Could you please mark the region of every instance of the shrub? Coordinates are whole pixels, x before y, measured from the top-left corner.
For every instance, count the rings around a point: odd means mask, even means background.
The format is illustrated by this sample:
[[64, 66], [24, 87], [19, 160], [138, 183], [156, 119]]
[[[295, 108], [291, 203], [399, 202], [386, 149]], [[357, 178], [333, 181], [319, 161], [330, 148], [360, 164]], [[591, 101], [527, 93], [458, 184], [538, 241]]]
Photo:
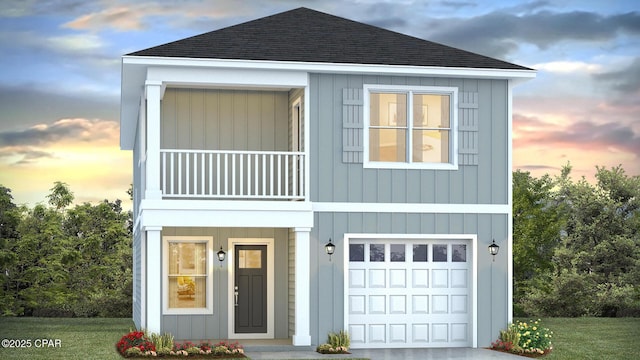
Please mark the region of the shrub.
[[520, 338], [518, 345], [521, 347], [524, 352], [533, 353], [544, 353], [544, 352], [552, 349], [551, 339], [553, 334], [549, 329], [542, 326], [540, 318], [536, 321], [530, 320], [530, 322], [519, 322], [516, 324], [511, 324], [510, 327], [517, 328]]
[[328, 344], [335, 348], [342, 347], [344, 347], [348, 349], [350, 346], [350, 337], [346, 331], [342, 330], [341, 330], [337, 333], [330, 332], [328, 335]]
[[591, 316], [597, 315], [596, 294], [596, 282], [592, 274], [583, 274], [572, 271], [563, 270], [558, 276], [551, 276], [547, 279], [548, 283], [546, 287], [542, 288], [532, 288], [522, 301], [522, 307], [525, 313], [535, 316], [566, 317]]
[[144, 332], [140, 331], [133, 331], [125, 335], [124, 335], [116, 345], [118, 352], [123, 356], [127, 357], [134, 356], [138, 356], [146, 352], [155, 352], [156, 349], [154, 344], [145, 336]]
[[[174, 345], [174, 338], [172, 334], [168, 333], [163, 333], [162, 335], [155, 333], [149, 334], [145, 333], [146, 335], [154, 345], [159, 354], [163, 349], [162, 353], [169, 352], [173, 349]], [[169, 351], [163, 351], [167, 349]]]
[[508, 329], [500, 331], [500, 339], [492, 343], [491, 348], [520, 354], [535, 354], [540, 355], [550, 352], [552, 349], [551, 338], [554, 333], [547, 328], [543, 327], [540, 319], [527, 322], [519, 322], [515, 324], [509, 324]]
[[517, 327], [513, 326], [509, 326], [506, 330], [501, 330], [499, 340], [504, 344], [509, 344], [509, 348], [504, 350], [510, 351], [513, 350], [517, 352], [521, 350], [520, 343], [521, 335]]
[[328, 337], [327, 343], [319, 345], [316, 349], [317, 352], [325, 354], [334, 354], [347, 353], [350, 345], [350, 338], [347, 332], [343, 330], [337, 333], [329, 332]]

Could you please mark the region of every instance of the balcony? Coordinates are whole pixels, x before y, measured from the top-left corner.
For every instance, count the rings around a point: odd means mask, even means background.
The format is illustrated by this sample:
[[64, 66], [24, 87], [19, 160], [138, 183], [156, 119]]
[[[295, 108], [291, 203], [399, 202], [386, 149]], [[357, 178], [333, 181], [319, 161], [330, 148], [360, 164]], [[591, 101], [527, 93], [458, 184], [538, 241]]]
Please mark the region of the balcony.
[[160, 152], [160, 166], [161, 174], [160, 185], [164, 199], [229, 199], [252, 200], [304, 200], [306, 196], [305, 191], [305, 156], [303, 152], [276, 151], [195, 150], [185, 150], [163, 149]]

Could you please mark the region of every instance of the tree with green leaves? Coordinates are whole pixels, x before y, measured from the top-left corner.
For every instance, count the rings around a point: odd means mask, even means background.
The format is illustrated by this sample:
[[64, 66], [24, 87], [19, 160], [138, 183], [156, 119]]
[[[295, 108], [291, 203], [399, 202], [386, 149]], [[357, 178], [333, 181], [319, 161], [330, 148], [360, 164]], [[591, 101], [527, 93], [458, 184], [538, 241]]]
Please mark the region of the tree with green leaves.
[[15, 282], [11, 280], [15, 274], [15, 265], [18, 259], [12, 249], [19, 239], [18, 232], [18, 227], [20, 220], [18, 207], [13, 202], [13, 197], [10, 189], [0, 185], [0, 316], [10, 315], [14, 315], [16, 310], [15, 287]]
[[513, 175], [513, 229], [514, 301], [516, 315], [521, 315], [520, 304], [523, 298], [541, 277], [553, 270], [553, 254], [560, 241], [560, 230], [564, 222], [557, 203], [552, 196], [555, 183], [552, 178], [546, 175], [539, 179], [532, 177], [530, 173], [517, 170]]
[[553, 257], [554, 270], [553, 274], [542, 277], [526, 296], [523, 302], [529, 313], [536, 313], [541, 315], [566, 316], [594, 315], [599, 316], [640, 316], [640, 177], [627, 175], [620, 166], [609, 169], [597, 167], [596, 184], [591, 184], [584, 178], [576, 182], [570, 179], [571, 166], [566, 165], [558, 179], [554, 197], [558, 202], [560, 212], [566, 221], [561, 233], [561, 241], [555, 249]]
[[[3, 315], [48, 316], [128, 316], [131, 312], [132, 277], [131, 272], [132, 261], [131, 238], [131, 213], [123, 211], [120, 200], [112, 202], [106, 200], [95, 205], [87, 203], [71, 206], [74, 196], [67, 184], [57, 181], [47, 197], [49, 206], [39, 204], [30, 209], [24, 206], [19, 208], [12, 204], [9, 190], [0, 186], [0, 218], [3, 224], [14, 224], [11, 241], [0, 240], [0, 264], [6, 267], [8, 276], [4, 277], [1, 310]], [[12, 214], [8, 223], [6, 214]]]

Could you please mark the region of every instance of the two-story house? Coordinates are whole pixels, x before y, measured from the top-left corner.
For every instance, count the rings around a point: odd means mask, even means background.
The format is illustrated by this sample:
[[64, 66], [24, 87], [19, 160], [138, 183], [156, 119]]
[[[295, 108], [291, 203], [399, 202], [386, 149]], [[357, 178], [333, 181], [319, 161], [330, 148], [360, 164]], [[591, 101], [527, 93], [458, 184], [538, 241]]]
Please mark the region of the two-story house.
[[[133, 319], [138, 328], [171, 333], [178, 339], [289, 339], [294, 346], [321, 344], [329, 331], [348, 330], [354, 348], [487, 346], [512, 318], [511, 146], [512, 88], [516, 83], [536, 76], [532, 69], [304, 8], [300, 8], [125, 55], [122, 59], [121, 149], [133, 151], [134, 272]], [[494, 241], [500, 248], [499, 254], [491, 256], [486, 248]], [[332, 256], [327, 253], [329, 243], [335, 246]]]

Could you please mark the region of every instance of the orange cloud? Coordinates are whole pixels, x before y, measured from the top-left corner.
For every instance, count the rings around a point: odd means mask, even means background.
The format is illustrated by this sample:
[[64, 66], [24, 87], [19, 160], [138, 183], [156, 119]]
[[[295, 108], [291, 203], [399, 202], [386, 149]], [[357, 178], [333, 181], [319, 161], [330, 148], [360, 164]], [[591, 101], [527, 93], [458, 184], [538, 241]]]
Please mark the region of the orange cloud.
[[119, 128], [117, 122], [76, 118], [59, 120], [51, 124], [40, 124], [24, 130], [0, 133], [0, 184], [11, 189], [16, 203], [34, 204], [40, 202], [46, 202], [46, 196], [55, 181], [62, 181], [68, 183], [75, 194], [77, 202], [121, 199], [125, 207], [131, 206], [126, 193], [132, 178], [131, 153], [119, 150]]

